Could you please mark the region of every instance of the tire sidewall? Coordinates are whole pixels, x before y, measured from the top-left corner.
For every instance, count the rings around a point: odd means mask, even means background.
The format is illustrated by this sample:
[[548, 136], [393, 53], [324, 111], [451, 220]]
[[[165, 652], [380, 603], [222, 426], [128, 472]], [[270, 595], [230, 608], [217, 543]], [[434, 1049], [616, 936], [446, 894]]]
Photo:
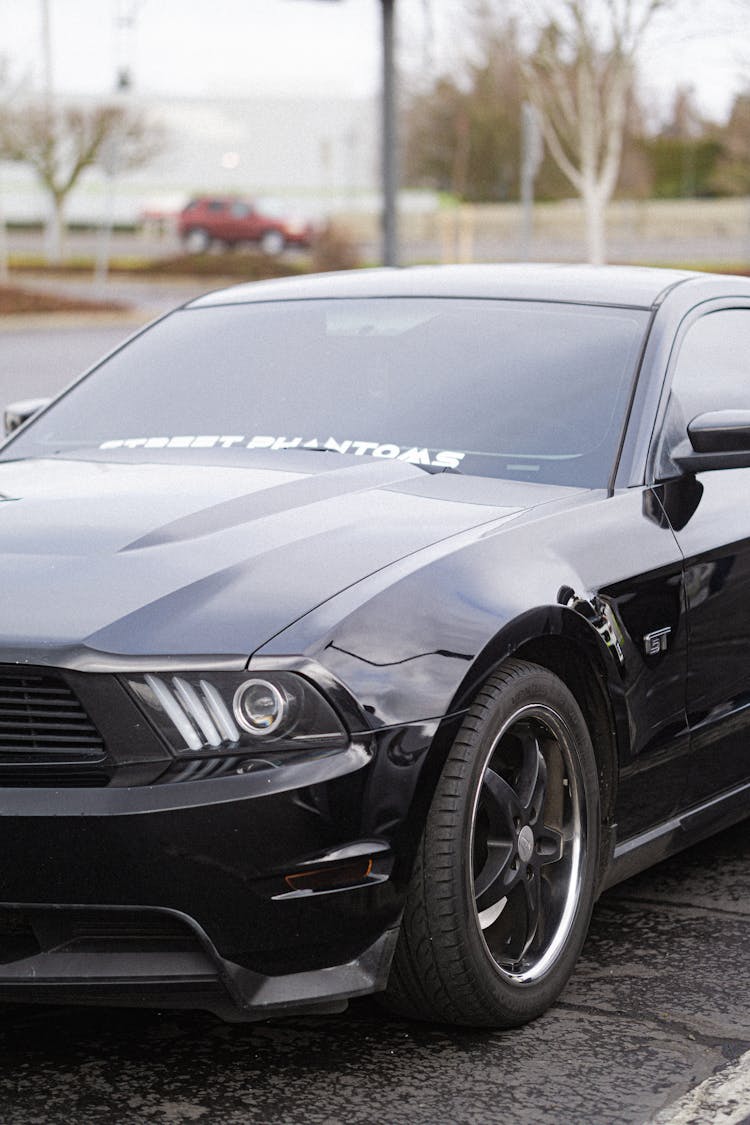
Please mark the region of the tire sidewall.
[[[572, 694], [556, 676], [539, 666], [518, 664], [520, 673], [502, 687], [489, 707], [477, 703], [469, 710], [447, 762], [454, 758], [453, 769], [443, 771], [433, 809], [449, 796], [440, 789], [448, 787], [458, 800], [457, 843], [452, 871], [453, 899], [461, 913], [458, 920], [458, 938], [465, 943], [474, 988], [490, 1010], [499, 1007], [506, 1013], [505, 1025], [526, 1022], [542, 1012], [556, 999], [574, 969], [588, 929], [595, 896], [600, 829], [600, 803], [596, 760], [585, 720]], [[578, 766], [586, 839], [581, 872], [580, 891], [564, 947], [546, 973], [535, 981], [524, 983], [512, 982], [495, 964], [484, 941], [476, 914], [471, 873], [471, 850], [473, 815], [479, 788], [497, 736], [509, 719], [522, 708], [540, 704], [554, 709], [570, 735], [569, 748]], [[424, 839], [429, 853], [431, 833], [438, 829], [431, 810]], [[473, 752], [469, 761], [457, 748], [471, 743]], [[457, 786], [455, 766], [460, 755], [463, 775]], [[495, 686], [491, 677], [487, 686]]]

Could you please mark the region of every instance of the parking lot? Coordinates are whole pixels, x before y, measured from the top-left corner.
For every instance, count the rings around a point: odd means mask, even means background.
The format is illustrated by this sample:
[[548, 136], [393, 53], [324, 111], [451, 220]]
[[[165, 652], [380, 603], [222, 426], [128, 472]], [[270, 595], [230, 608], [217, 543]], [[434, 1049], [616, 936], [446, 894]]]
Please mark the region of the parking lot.
[[[532, 1026], [504, 1033], [461, 1031], [391, 1020], [371, 1000], [354, 1003], [345, 1015], [230, 1026], [207, 1014], [92, 1009], [3, 1007], [0, 1035], [0, 1120], [12, 1122], [224, 1122], [471, 1123], [646, 1123], [712, 1075], [750, 1051], [748, 924], [750, 920], [750, 831], [742, 824], [605, 894], [598, 905], [582, 961], [560, 1003]], [[50, 393], [133, 328], [133, 321], [110, 324], [3, 329], [0, 353], [0, 402]], [[736, 1123], [750, 1118], [750, 1107], [735, 1100], [725, 1116], [675, 1116], [670, 1110], [663, 1120]]]

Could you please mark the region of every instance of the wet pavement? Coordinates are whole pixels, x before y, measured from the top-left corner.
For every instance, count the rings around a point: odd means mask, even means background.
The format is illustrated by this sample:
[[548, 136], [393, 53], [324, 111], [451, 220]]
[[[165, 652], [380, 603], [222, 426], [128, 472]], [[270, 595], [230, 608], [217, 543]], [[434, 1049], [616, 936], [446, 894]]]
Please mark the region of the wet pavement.
[[580, 966], [562, 999], [547, 1015], [523, 1029], [500, 1033], [455, 1030], [389, 1019], [372, 1000], [356, 1002], [345, 1015], [227, 1026], [208, 1014], [61, 1008], [0, 1007], [0, 1119], [19, 1125], [44, 1122], [115, 1123], [167, 1122], [389, 1125], [575, 1123], [579, 1125], [638, 1125], [750, 1048], [750, 1014], [747, 1003], [750, 980], [750, 823], [737, 827], [608, 892], [598, 904]]

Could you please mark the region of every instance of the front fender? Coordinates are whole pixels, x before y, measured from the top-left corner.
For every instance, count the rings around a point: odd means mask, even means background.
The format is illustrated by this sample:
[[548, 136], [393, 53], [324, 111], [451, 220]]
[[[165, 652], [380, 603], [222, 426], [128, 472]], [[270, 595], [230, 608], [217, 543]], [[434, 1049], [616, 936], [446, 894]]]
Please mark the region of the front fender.
[[[524, 612], [506, 624], [482, 647], [459, 685], [450, 703], [449, 714], [467, 708], [480, 686], [499, 665], [531, 643], [554, 637], [561, 638], [579, 651], [589, 665], [595, 667], [598, 675], [606, 683], [611, 699], [622, 698], [622, 686], [623, 656], [616, 639], [607, 634], [609, 628], [604, 617], [597, 619], [583, 613], [575, 606], [556, 604], [535, 607]], [[592, 608], [591, 603], [583, 602], [584, 607]]]
[[553, 600], [566, 583], [581, 582], [566, 566], [553, 576], [525, 574], [523, 584], [500, 581], [497, 569], [490, 566], [484, 551], [473, 559], [482, 565], [468, 567], [451, 556], [413, 573], [377, 592], [317, 638], [310, 620], [285, 632], [254, 655], [253, 664], [261, 668], [264, 657], [301, 656], [312, 660], [348, 688], [362, 710], [370, 729], [420, 722], [462, 712], [492, 669], [527, 643], [550, 635], [569, 639], [586, 652], [616, 689], [619, 677], [618, 657], [596, 625], [591, 603], [571, 598], [572, 604], [588, 607], [589, 616]]

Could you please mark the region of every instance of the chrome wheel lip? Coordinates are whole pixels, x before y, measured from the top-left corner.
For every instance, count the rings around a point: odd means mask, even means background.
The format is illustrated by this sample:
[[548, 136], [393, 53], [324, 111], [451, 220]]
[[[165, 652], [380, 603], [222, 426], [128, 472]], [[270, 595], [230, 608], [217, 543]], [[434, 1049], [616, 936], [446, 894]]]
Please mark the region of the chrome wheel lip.
[[[586, 800], [580, 771], [572, 750], [574, 739], [567, 722], [554, 707], [540, 702], [521, 706], [506, 720], [484, 756], [472, 804], [469, 844], [466, 858], [472, 907], [478, 932], [492, 967], [505, 982], [515, 986], [528, 986], [537, 983], [549, 974], [561, 956], [573, 927], [581, 897], [588, 855], [587, 845]], [[517, 969], [509, 969], [499, 963], [488, 945], [485, 934], [499, 917], [507, 902], [504, 898], [479, 913], [476, 902], [473, 861], [477, 816], [486, 771], [501, 742], [517, 723], [534, 719], [550, 732], [562, 756], [570, 806], [570, 837], [565, 839], [563, 855], [569, 870], [568, 883], [553, 935], [536, 958], [528, 963], [522, 962]]]

